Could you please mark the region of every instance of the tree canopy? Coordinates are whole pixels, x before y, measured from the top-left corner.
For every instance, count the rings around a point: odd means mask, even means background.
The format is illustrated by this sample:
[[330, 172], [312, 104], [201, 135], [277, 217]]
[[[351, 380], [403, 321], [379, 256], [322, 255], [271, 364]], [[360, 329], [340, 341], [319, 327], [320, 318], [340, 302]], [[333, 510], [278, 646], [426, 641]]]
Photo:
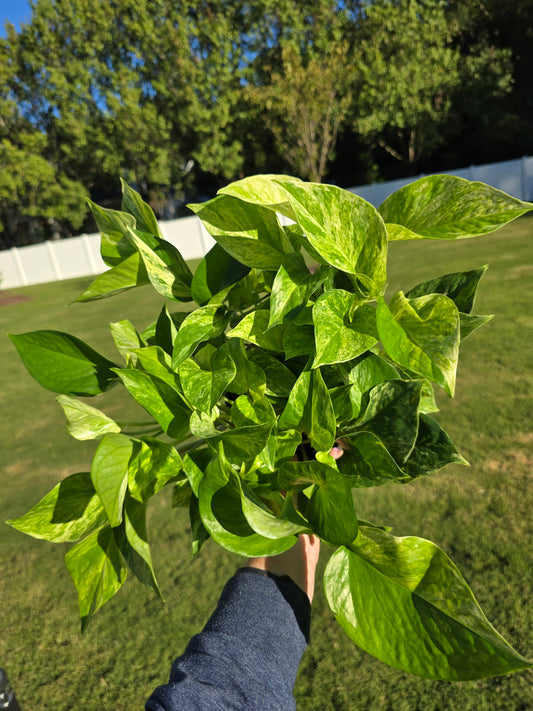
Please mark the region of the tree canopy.
[[[353, 183], [378, 172], [381, 178], [434, 167], [433, 162], [454, 160], [459, 166], [463, 153], [473, 163], [472, 144], [484, 161], [490, 145], [500, 159], [522, 154], [518, 127], [525, 125], [531, 105], [530, 74], [525, 68], [531, 52], [524, 29], [506, 14], [500, 28], [496, 1], [455, 3], [436, 0], [314, 0], [207, 1], [123, 0], [119, 3], [102, 3], [97, 0], [32, 0], [32, 18], [17, 31], [10, 25], [0, 43], [0, 248], [93, 228], [86, 216], [85, 196], [116, 207], [120, 174], [142, 192], [160, 216], [178, 213], [185, 201], [203, 199], [228, 182], [256, 172], [285, 172], [316, 181]], [[531, 17], [533, 1], [512, 0], [524, 21]]]

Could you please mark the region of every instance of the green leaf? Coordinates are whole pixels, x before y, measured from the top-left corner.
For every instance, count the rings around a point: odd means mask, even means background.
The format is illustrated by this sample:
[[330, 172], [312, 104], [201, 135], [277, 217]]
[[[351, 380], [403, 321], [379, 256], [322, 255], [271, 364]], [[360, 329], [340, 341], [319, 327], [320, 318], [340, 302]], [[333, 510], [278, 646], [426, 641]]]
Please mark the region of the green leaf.
[[459, 314], [453, 301], [446, 296], [438, 294], [425, 296], [410, 300], [406, 298], [401, 291], [392, 298], [388, 308], [382, 297], [378, 302], [376, 317], [377, 326], [380, 339], [389, 356], [398, 364], [437, 383], [452, 397], [454, 392], [460, 333], [460, 323]]
[[203, 524], [213, 539], [223, 547], [235, 553], [246, 556], [274, 555], [289, 549], [295, 543], [295, 537], [291, 535], [283, 538], [273, 539], [262, 536], [253, 530], [243, 514], [241, 492], [236, 474], [226, 461], [222, 454], [223, 450], [219, 449], [219, 456], [209, 464], [199, 486], [199, 509]]
[[462, 272], [448, 274], [419, 284], [406, 293], [407, 298], [414, 298], [430, 294], [437, 293], [444, 294], [456, 304], [458, 311], [466, 314], [470, 314], [473, 308], [476, 292], [481, 278], [487, 270], [488, 264], [478, 269]]
[[[174, 246], [163, 240], [146, 234], [137, 230], [132, 229], [128, 230], [128, 238], [141, 256], [149, 279], [154, 289], [164, 297], [176, 301], [186, 301], [192, 299], [191, 292], [192, 273], [179, 252]], [[152, 246], [155, 240], [156, 244]]]
[[243, 264], [225, 251], [217, 242], [205, 256], [198, 266], [194, 274], [191, 286], [192, 295], [195, 302], [200, 305], [204, 305], [219, 292], [239, 281], [249, 273], [251, 268]]
[[51, 391], [69, 395], [88, 396], [100, 394], [116, 383], [116, 378], [112, 371], [114, 364], [98, 353], [80, 339], [62, 332], [46, 330], [17, 335], [9, 335], [26, 367], [34, 379]]
[[123, 196], [121, 206], [123, 211], [132, 215], [135, 219], [136, 226], [140, 230], [162, 238], [163, 236], [161, 232], [156, 218], [151, 207], [147, 203], [143, 201], [139, 193], [133, 189], [121, 178], [121, 183]]
[[193, 493], [190, 485], [188, 479], [182, 479], [175, 484], [172, 490], [171, 506], [174, 508], [180, 508], [189, 507], [189, 506]]
[[67, 420], [67, 429], [70, 435], [79, 440], [85, 440], [96, 439], [108, 433], [116, 433], [120, 432], [120, 426], [113, 420], [99, 410], [66, 395], [61, 395], [56, 399], [63, 409]]
[[90, 474], [86, 472], [71, 475], [61, 481], [33, 507], [21, 517], [5, 521], [12, 527], [35, 538], [56, 542], [75, 542], [106, 523], [107, 518], [101, 502], [91, 481]]
[[493, 317], [492, 315], [472, 315], [460, 313], [460, 331], [461, 341], [465, 340], [473, 331], [491, 321]]
[[146, 525], [146, 503], [141, 503], [127, 495], [124, 507], [124, 520], [120, 527], [114, 530], [115, 539], [118, 547], [128, 566], [142, 583], [162, 597], [155, 575], [148, 540]]
[[230, 309], [234, 311], [244, 311], [258, 305], [270, 293], [275, 276], [275, 272], [252, 268], [247, 275], [230, 288], [227, 297], [227, 303]]
[[228, 338], [241, 338], [265, 349], [276, 352], [284, 352], [283, 341], [284, 326], [280, 325], [269, 328], [270, 313], [268, 309], [259, 309], [248, 314], [227, 334]]
[[301, 490], [313, 484], [314, 488], [306, 510], [306, 515], [315, 533], [328, 542], [335, 545], [345, 544], [354, 540], [358, 530], [358, 523], [354, 508], [351, 490], [354, 482], [353, 477], [341, 474], [334, 465], [334, 460], [328, 455], [326, 460], [332, 464], [314, 460], [303, 462], [287, 462], [281, 468], [278, 477], [278, 484], [283, 488], [289, 490]]
[[356, 358], [377, 343], [377, 335], [375, 319], [375, 309], [367, 304], [357, 305], [357, 298], [348, 292], [340, 289], [334, 289], [326, 292], [318, 299], [313, 307], [313, 318], [315, 326], [316, 354], [313, 364], [313, 368], [323, 365], [344, 362]]
[[180, 364], [178, 371], [180, 378], [182, 389], [185, 396], [192, 406], [208, 414], [210, 413], [216, 401], [212, 402], [212, 394], [213, 372], [202, 369], [192, 358], [188, 358]]
[[210, 370], [203, 369], [190, 357], [179, 366], [179, 374], [182, 387], [185, 396], [193, 406], [209, 414], [230, 383], [234, 380], [236, 373], [236, 367], [228, 352], [223, 350], [215, 350], [210, 358]]
[[122, 261], [108, 270], [97, 276], [91, 284], [82, 293], [76, 300], [78, 302], [88, 302], [110, 297], [114, 295], [133, 288], [150, 283], [146, 269], [139, 253], [136, 252], [127, 257]]
[[272, 288], [270, 304], [270, 313], [269, 328], [282, 323], [287, 318], [292, 319], [306, 305], [309, 298], [327, 278], [328, 272], [327, 268], [322, 268], [315, 273], [311, 273], [302, 255], [298, 253], [286, 254], [276, 276]]
[[183, 468], [189, 481], [192, 490], [195, 496], [198, 498], [199, 486], [209, 463], [214, 457], [210, 449], [201, 449], [188, 452], [183, 459]]
[[296, 430], [275, 431], [275, 443], [276, 447], [275, 452], [275, 457], [276, 469], [278, 469], [287, 461], [292, 460], [295, 455], [296, 451], [302, 440], [301, 434]]
[[117, 368], [115, 371], [128, 391], [137, 402], [152, 415], [170, 437], [181, 440], [189, 430], [188, 423], [190, 412], [177, 392], [169, 385], [159, 378], [148, 373], [134, 370]]
[[276, 421], [276, 415], [272, 405], [268, 397], [254, 398], [246, 395], [242, 395], [233, 402], [231, 409], [231, 416], [233, 421], [237, 427], [244, 427], [250, 425], [267, 423], [272, 424]]
[[266, 394], [281, 397], [288, 397], [296, 380], [296, 376], [279, 360], [275, 356], [261, 348], [250, 348], [247, 352], [248, 360], [260, 367], [266, 378]]
[[295, 220], [305, 234], [306, 239], [320, 260], [354, 276], [362, 282], [364, 288], [373, 296], [377, 296], [385, 285], [386, 274], [387, 237], [384, 223], [375, 208], [358, 196], [334, 186], [302, 182], [286, 176], [276, 176], [262, 175], [240, 181], [225, 188], [220, 192], [239, 196], [243, 200], [266, 206]]
[[453, 300], [459, 311], [461, 340], [463, 340], [476, 329], [491, 320], [493, 316], [475, 316], [471, 315], [477, 288], [480, 280], [488, 266], [484, 266], [479, 269], [451, 274], [419, 284], [406, 294], [409, 299], [432, 293], [442, 293]]
[[379, 356], [373, 353], [367, 353], [354, 360], [348, 372], [348, 381], [361, 393], [367, 392], [376, 385], [385, 381], [399, 378], [399, 374], [397, 370], [390, 362]]
[[183, 464], [180, 455], [171, 445], [154, 438], [144, 438], [140, 443], [140, 450], [134, 458], [130, 461], [127, 474], [128, 478], [128, 488], [132, 496], [139, 502], [144, 502], [154, 495], [170, 482], [178, 478], [183, 468]]
[[130, 215], [123, 212], [102, 208], [90, 200], [87, 201], [101, 235], [101, 255], [104, 262], [109, 266], [113, 267], [121, 263], [134, 253], [134, 249], [130, 243], [126, 236], [129, 229], [135, 228], [135, 219]]
[[162, 309], [156, 323], [155, 336], [156, 344], [162, 348], [168, 354], [172, 356], [173, 346], [178, 330], [187, 314], [182, 312], [175, 312], [171, 314], [168, 310], [166, 303]]
[[403, 466], [404, 470], [412, 477], [431, 474], [450, 463], [468, 465], [467, 461], [461, 456], [446, 433], [435, 420], [421, 413], [418, 434], [414, 449]]
[[282, 429], [296, 429], [307, 434], [313, 448], [319, 451], [329, 451], [334, 444], [336, 427], [335, 414], [329, 393], [319, 369], [315, 369], [311, 371], [303, 371], [298, 378], [292, 390], [285, 408], [279, 419], [278, 426]]
[[258, 496], [253, 492], [255, 491], [237, 476], [235, 478], [240, 487], [242, 510], [247, 521], [252, 529], [257, 533], [267, 538], [274, 539], [278, 539], [292, 536], [295, 544], [298, 533], [312, 532], [310, 528], [303, 518], [299, 522], [295, 522], [276, 516]]
[[215, 424], [220, 414], [218, 407], [214, 407], [211, 413], [205, 413], [199, 410], [194, 410], [190, 417], [190, 431], [197, 439], [207, 439], [216, 436], [219, 432]]
[[274, 212], [258, 205], [253, 205], [231, 196], [223, 194], [205, 203], [187, 205], [198, 216], [209, 233], [226, 252], [246, 266], [269, 270], [277, 270], [285, 253], [293, 250]]
[[458, 177], [446, 175], [426, 176], [403, 187], [388, 197], [378, 209], [386, 224], [389, 240], [410, 239], [436, 239], [465, 238], [487, 234], [493, 231], [533, 209], [533, 204], [524, 202], [490, 186], [479, 182], [472, 182]]
[[433, 386], [429, 380], [424, 380], [422, 387], [420, 403], [419, 410], [420, 413], [428, 414], [438, 412], [439, 409], [436, 402], [435, 397]]
[[121, 321], [109, 324], [113, 339], [119, 353], [123, 356], [127, 363], [131, 363], [135, 365], [137, 358], [134, 350], [144, 347], [146, 344], [144, 340], [139, 334], [136, 329], [130, 321], [126, 319]]
[[208, 305], [203, 307], [199, 308], [187, 315], [182, 324], [175, 339], [172, 360], [172, 369], [177, 370], [180, 364], [192, 355], [198, 344], [222, 334], [225, 329], [228, 320], [223, 307], [216, 305]]
[[288, 359], [299, 356], [309, 356], [313, 354], [315, 350], [315, 331], [313, 326], [309, 325], [299, 325], [292, 320], [284, 325], [282, 344], [286, 359]]
[[283, 186], [289, 181], [299, 183], [300, 179], [285, 175], [273, 175], [264, 174], [260, 175], [254, 175], [232, 183], [218, 191], [221, 194], [232, 195], [250, 203], [269, 206], [276, 211], [290, 219], [296, 220], [296, 216], [289, 202], [289, 197]]
[[325, 262], [358, 278], [371, 296], [378, 296], [386, 282], [387, 235], [382, 219], [373, 206], [358, 196], [335, 186], [291, 181], [281, 183], [289, 196], [289, 201], [296, 216], [296, 220], [304, 232], [308, 241]]
[[95, 454], [91, 469], [91, 480], [106, 512], [108, 520], [112, 527], [118, 526], [122, 521], [122, 510], [128, 482], [128, 470], [130, 462], [136, 454], [139, 448], [139, 444], [123, 434], [109, 434], [104, 437]]
[[113, 531], [109, 526], [95, 532], [71, 548], [67, 553], [65, 557], [66, 564], [78, 592], [82, 632], [86, 629], [91, 616], [109, 600], [121, 587], [127, 577], [127, 570], [114, 538]]
[[164, 382], [177, 392], [181, 392], [178, 376], [172, 369], [171, 364], [171, 356], [159, 346], [149, 346], [133, 350], [132, 354], [136, 360], [138, 369], [143, 368], [150, 376], [154, 376]]
[[413, 381], [391, 380], [374, 386], [370, 391], [368, 403], [364, 413], [357, 423], [358, 429], [371, 432], [379, 437], [395, 460], [401, 465], [407, 458], [414, 447], [418, 431], [418, 411], [421, 395], [422, 381]]
[[340, 548], [329, 561], [324, 578], [327, 599], [336, 619], [355, 644], [390, 665], [421, 677], [454, 681], [476, 679], [530, 667], [531, 663], [516, 652], [489, 623], [457, 568], [441, 549], [431, 542], [413, 537], [397, 538], [377, 528], [361, 527], [357, 539], [348, 549]]
[[375, 433], [362, 431], [350, 436], [343, 438], [344, 450], [342, 457], [337, 462], [338, 468], [344, 475], [354, 477], [353, 486], [359, 488], [379, 486], [385, 484], [410, 481], [410, 477], [398, 465], [380, 438]]
[[247, 425], [227, 430], [221, 433], [214, 434], [207, 438], [208, 443], [214, 450], [218, 449], [219, 443], [223, 443], [227, 458], [231, 462], [239, 465], [244, 461], [250, 460], [254, 458], [263, 450], [267, 443], [274, 424], [274, 420], [256, 425]]
[[221, 350], [227, 351], [234, 363], [236, 368], [236, 374], [233, 380], [228, 386], [228, 391], [237, 394], [243, 394], [248, 392], [260, 398], [265, 393], [266, 383], [265, 373], [260, 366], [248, 359], [247, 353], [241, 340], [236, 338], [231, 338], [223, 345]]
[[360, 408], [360, 398], [353, 396], [354, 386], [349, 384], [330, 389], [329, 391], [336, 419], [338, 424], [345, 423], [350, 423], [359, 416]]
[[368, 352], [355, 359], [352, 363], [345, 367], [341, 367], [341, 372], [345, 373], [346, 379], [351, 386], [350, 393], [350, 398], [354, 411], [354, 419], [359, 413], [362, 405], [363, 395], [376, 385], [385, 381], [401, 377], [398, 372], [390, 362], [371, 352]]
[[198, 499], [194, 495], [190, 497], [189, 514], [191, 530], [192, 544], [192, 548], [191, 557], [194, 558], [199, 553], [202, 546], [211, 536], [203, 524], [200, 516]]

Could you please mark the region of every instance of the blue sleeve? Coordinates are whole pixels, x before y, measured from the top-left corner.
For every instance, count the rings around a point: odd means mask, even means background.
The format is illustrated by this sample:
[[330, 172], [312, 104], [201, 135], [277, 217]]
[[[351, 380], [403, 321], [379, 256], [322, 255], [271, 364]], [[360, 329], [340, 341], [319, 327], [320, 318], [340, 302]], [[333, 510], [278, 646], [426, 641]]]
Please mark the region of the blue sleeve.
[[172, 667], [169, 683], [156, 689], [146, 704], [146, 711], [238, 711], [290, 711], [296, 708], [293, 696], [293, 689], [300, 661], [309, 639], [310, 603], [306, 595], [290, 578], [271, 575], [253, 568], [241, 568], [226, 584], [215, 611], [201, 632], [191, 639], [183, 655], [176, 659]]

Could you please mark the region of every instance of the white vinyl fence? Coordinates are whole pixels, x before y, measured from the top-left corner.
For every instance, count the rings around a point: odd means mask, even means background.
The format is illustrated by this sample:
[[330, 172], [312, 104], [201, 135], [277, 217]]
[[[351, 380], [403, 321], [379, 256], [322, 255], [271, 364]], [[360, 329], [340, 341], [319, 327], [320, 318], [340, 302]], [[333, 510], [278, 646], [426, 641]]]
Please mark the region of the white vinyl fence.
[[[108, 269], [100, 255], [100, 235], [98, 234], [82, 235], [70, 238], [0, 251], [0, 288], [3, 289], [99, 274]], [[198, 218], [192, 216], [159, 223], [165, 239], [175, 245], [186, 260], [202, 257], [214, 245], [214, 240], [207, 232]]]
[[[40, 244], [0, 251], [0, 288], [4, 289], [83, 276], [97, 275], [107, 269], [99, 253], [100, 236], [93, 233], [56, 241], [48, 241]], [[533, 201], [533, 156], [516, 160], [476, 166], [448, 172], [453, 175], [489, 184], [523, 200]], [[176, 246], [186, 260], [202, 257], [215, 242], [195, 216], [190, 216], [160, 223], [164, 238]], [[351, 188], [352, 191], [377, 207], [393, 192], [422, 176]]]

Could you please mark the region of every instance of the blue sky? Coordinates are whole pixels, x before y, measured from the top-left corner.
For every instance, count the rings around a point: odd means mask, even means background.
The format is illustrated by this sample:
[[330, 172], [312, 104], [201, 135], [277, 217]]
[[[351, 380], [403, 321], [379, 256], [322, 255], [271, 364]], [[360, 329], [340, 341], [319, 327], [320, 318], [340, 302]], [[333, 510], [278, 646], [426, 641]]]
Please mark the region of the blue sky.
[[0, 0], [0, 37], [5, 36], [4, 26], [7, 19], [18, 29], [21, 23], [29, 20], [31, 16], [31, 9], [28, 0]]

